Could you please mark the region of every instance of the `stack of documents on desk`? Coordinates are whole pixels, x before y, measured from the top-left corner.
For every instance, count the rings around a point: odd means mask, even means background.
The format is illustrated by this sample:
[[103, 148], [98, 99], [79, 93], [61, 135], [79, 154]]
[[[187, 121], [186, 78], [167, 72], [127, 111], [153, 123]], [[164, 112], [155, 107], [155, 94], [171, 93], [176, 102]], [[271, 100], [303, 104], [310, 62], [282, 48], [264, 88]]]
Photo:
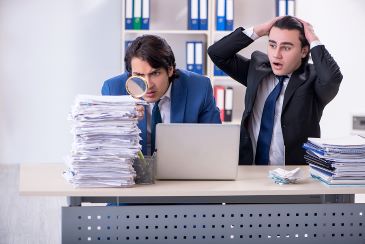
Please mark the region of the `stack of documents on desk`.
[[65, 178], [76, 187], [127, 187], [134, 184], [135, 171], [132, 166], [133, 160], [141, 149], [137, 115], [136, 108], [136, 104], [146, 104], [141, 100], [136, 100], [129, 96], [100, 96], [78, 95], [76, 99], [69, 117], [72, 122], [72, 133], [74, 138], [71, 155], [65, 162], [70, 167], [64, 174]]
[[305, 161], [310, 165], [310, 172], [312, 176], [321, 180], [330, 185], [365, 185], [365, 138], [356, 135], [343, 138], [333, 139], [309, 138], [307, 143], [302, 146], [306, 149]]

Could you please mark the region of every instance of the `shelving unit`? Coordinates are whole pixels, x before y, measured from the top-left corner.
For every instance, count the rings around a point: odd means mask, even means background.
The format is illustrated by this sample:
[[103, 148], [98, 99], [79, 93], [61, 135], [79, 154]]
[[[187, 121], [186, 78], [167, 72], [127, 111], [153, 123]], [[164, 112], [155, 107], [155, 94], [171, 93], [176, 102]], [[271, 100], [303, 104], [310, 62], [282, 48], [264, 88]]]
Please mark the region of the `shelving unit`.
[[[176, 60], [177, 68], [186, 69], [186, 41], [202, 41], [204, 44], [203, 50], [205, 50], [216, 41], [229, 34], [232, 31], [216, 31], [216, 0], [208, 0], [208, 30], [188, 30], [187, 26], [188, 20], [188, 0], [150, 0], [150, 30], [126, 30], [124, 14], [125, 12], [125, 0], [122, 0], [121, 43], [121, 67], [124, 71], [124, 59], [125, 47], [124, 42], [127, 40], [132, 40], [141, 35], [146, 34], [152, 34], [161, 36], [168, 42], [174, 52]], [[234, 0], [234, 29], [240, 26], [249, 27], [266, 21], [275, 16], [275, 0], [258, 0], [254, 1], [248, 0]], [[244, 103], [245, 87], [229, 77], [223, 76], [214, 76], [214, 65], [205, 51], [203, 59], [205, 74], [212, 80], [212, 86], [218, 85], [228, 86], [233, 88], [233, 110], [232, 123], [240, 123], [242, 114], [244, 110]], [[266, 53], [267, 39], [261, 38], [239, 53], [245, 56], [249, 57], [254, 50], [260, 50]]]

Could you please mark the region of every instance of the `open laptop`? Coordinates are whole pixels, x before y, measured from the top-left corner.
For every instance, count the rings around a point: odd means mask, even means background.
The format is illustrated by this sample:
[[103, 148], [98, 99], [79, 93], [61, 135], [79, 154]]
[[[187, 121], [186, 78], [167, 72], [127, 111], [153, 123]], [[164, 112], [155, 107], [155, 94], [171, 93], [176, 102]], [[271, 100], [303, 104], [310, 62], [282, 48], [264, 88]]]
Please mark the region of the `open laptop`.
[[156, 147], [157, 151], [156, 166], [156, 179], [167, 179], [178, 180], [182, 179], [199, 180], [235, 180], [237, 175], [238, 166], [239, 148], [240, 126], [236, 124], [178, 124], [180, 123], [165, 124], [161, 123], [156, 126]]

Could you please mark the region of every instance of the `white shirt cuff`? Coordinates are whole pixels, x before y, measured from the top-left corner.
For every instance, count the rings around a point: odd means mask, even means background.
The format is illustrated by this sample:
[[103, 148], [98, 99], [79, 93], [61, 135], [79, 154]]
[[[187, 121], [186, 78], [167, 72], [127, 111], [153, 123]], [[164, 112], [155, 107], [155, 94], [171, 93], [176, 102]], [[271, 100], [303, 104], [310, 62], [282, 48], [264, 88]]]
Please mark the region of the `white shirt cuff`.
[[252, 27], [246, 29], [242, 32], [253, 40], [255, 40], [259, 38], [259, 36], [254, 32], [254, 28]]
[[324, 45], [318, 40], [314, 40], [316, 41], [312, 41], [310, 44], [310, 49], [311, 49], [319, 45]]

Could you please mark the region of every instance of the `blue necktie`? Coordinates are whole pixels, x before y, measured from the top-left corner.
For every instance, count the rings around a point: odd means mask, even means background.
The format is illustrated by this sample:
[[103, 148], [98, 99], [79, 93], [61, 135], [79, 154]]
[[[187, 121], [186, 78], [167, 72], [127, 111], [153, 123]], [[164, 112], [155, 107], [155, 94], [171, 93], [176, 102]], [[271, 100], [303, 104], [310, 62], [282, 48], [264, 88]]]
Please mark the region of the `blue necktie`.
[[265, 102], [263, 111], [262, 115], [260, 129], [257, 144], [255, 160], [256, 165], [267, 165], [269, 162], [269, 156], [270, 148], [272, 137], [274, 123], [275, 111], [276, 100], [277, 100], [281, 92], [283, 86], [283, 82], [287, 76], [276, 76], [279, 82], [272, 91], [267, 98]]
[[158, 104], [159, 104], [160, 100], [156, 101], [158, 102], [155, 102], [152, 112], [151, 123], [151, 155], [154, 153], [155, 149], [155, 144], [156, 130], [156, 126], [158, 123], [162, 123], [162, 120]]

